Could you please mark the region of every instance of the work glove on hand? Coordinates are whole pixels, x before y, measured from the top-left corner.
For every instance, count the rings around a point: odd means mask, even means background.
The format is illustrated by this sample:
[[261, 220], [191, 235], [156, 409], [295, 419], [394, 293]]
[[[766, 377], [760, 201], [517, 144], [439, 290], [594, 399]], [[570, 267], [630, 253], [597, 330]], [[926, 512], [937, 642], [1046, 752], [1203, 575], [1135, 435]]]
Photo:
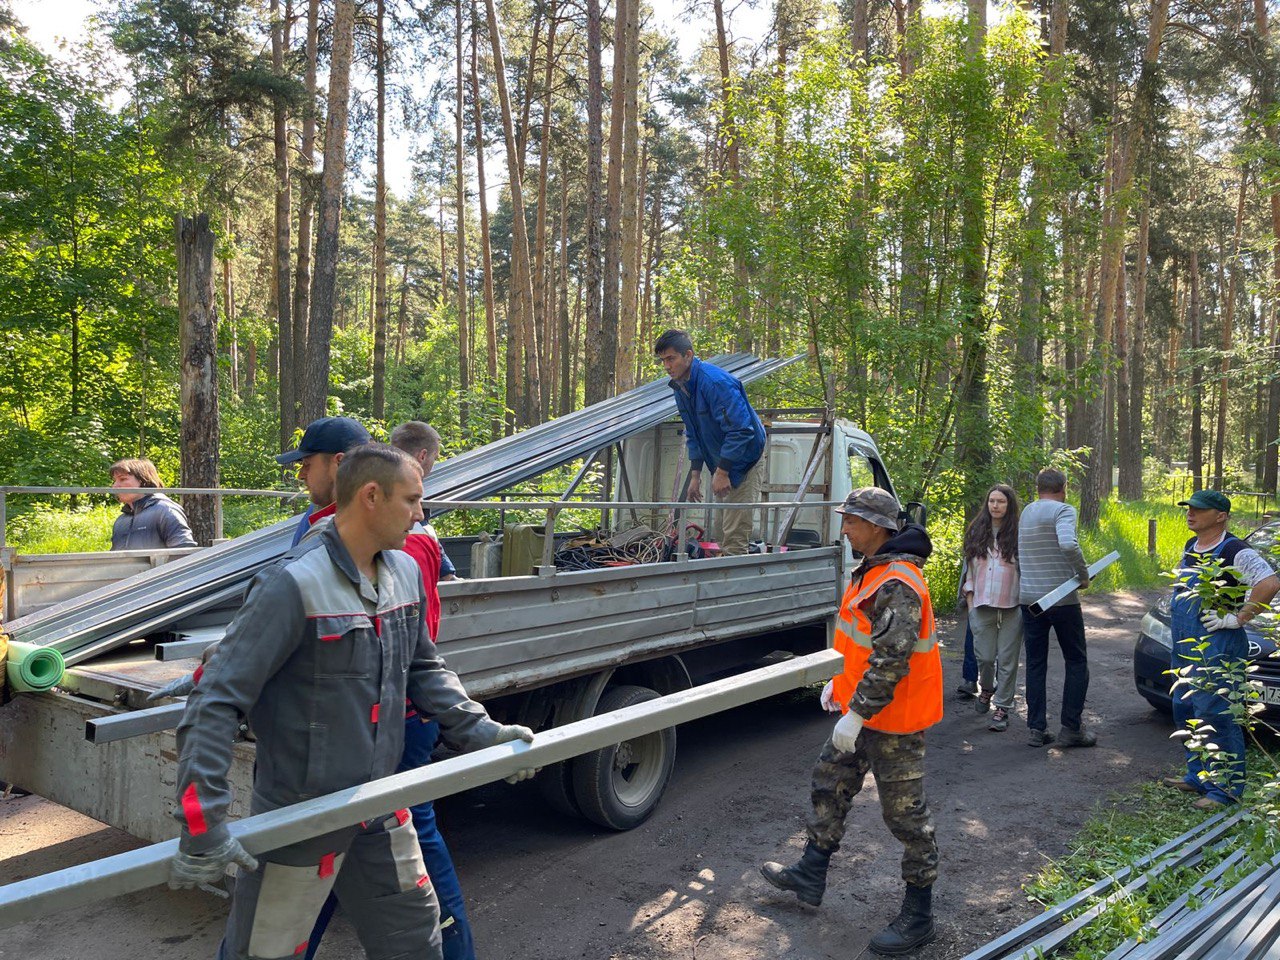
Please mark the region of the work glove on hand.
[[825, 711], [835, 713], [841, 711], [841, 706], [835, 702], [833, 689], [834, 679], [827, 682], [822, 691], [820, 701], [822, 706]]
[[1201, 617], [1201, 622], [1208, 631], [1213, 632], [1238, 629], [1241, 625], [1237, 615], [1230, 613], [1220, 616], [1212, 611], [1205, 611]]
[[193, 674], [187, 674], [170, 682], [146, 697], [146, 702], [154, 703], [167, 698], [175, 698], [188, 696], [195, 688], [196, 682]]
[[248, 872], [258, 868], [258, 861], [244, 849], [237, 839], [229, 836], [223, 843], [203, 854], [192, 854], [181, 850], [171, 859], [168, 885], [171, 889], [198, 888], [226, 898], [227, 892], [213, 885], [221, 880], [230, 864], [235, 863]]
[[831, 742], [836, 749], [843, 753], [851, 753], [855, 751], [858, 737], [864, 723], [864, 718], [851, 709], [837, 721], [831, 736]]
[[[501, 725], [494, 738], [493, 745], [521, 740], [528, 743], [532, 743], [535, 735], [531, 729], [520, 725]], [[531, 768], [519, 769], [513, 774], [505, 778], [506, 782], [513, 784], [533, 777], [541, 768]]]

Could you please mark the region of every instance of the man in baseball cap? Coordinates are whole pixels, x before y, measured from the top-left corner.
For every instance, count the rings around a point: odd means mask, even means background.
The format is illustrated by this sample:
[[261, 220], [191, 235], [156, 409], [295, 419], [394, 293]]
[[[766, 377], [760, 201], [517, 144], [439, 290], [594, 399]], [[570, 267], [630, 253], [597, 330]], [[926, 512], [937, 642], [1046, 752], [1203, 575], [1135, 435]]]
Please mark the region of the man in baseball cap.
[[297, 477], [306, 486], [311, 502], [295, 533], [293, 545], [299, 543], [313, 524], [333, 514], [336, 508], [337, 469], [345, 454], [353, 448], [369, 442], [371, 438], [367, 430], [357, 421], [348, 417], [325, 417], [314, 421], [307, 426], [297, 448], [280, 454], [276, 458], [281, 465], [297, 464]]
[[1230, 513], [1232, 508], [1231, 500], [1220, 491], [1203, 489], [1194, 492], [1187, 500], [1177, 502], [1179, 506]]
[[798, 863], [788, 866], [769, 861], [762, 866], [763, 877], [776, 888], [795, 894], [802, 902], [816, 906], [822, 902], [830, 860], [843, 839], [847, 814], [869, 771], [876, 780], [883, 817], [892, 834], [904, 843], [901, 871], [906, 889], [900, 913], [868, 944], [874, 952], [889, 955], [905, 954], [936, 938], [931, 895], [939, 863], [933, 823], [924, 792], [925, 731], [942, 718], [942, 670], [929, 591], [921, 569], [933, 549], [924, 527], [902, 521], [899, 501], [885, 489], [869, 487], [854, 490], [837, 510], [843, 515], [841, 533], [861, 558], [843, 598], [837, 620], [834, 647], [845, 655], [843, 669], [824, 689], [820, 700], [827, 711], [841, 714], [822, 750], [811, 776], [811, 807], [807, 817], [805, 851]]
[[[1197, 797], [1193, 805], [1202, 810], [1213, 810], [1239, 801], [1245, 785], [1245, 733], [1231, 712], [1231, 700], [1222, 693], [1245, 678], [1232, 676], [1231, 666], [1248, 658], [1249, 639], [1243, 626], [1265, 609], [1280, 590], [1280, 579], [1259, 553], [1227, 530], [1232, 501], [1218, 490], [1198, 490], [1179, 504], [1187, 509], [1187, 528], [1194, 534], [1185, 544], [1170, 605], [1172, 649], [1171, 668], [1185, 682], [1173, 690], [1173, 712], [1176, 725], [1194, 731], [1197, 724], [1212, 729], [1218, 749], [1212, 757], [1187, 748], [1185, 774], [1163, 778], [1164, 785]], [[1212, 604], [1203, 604], [1198, 585], [1206, 574], [1225, 587], [1249, 587], [1244, 597], [1236, 599], [1219, 590]]]

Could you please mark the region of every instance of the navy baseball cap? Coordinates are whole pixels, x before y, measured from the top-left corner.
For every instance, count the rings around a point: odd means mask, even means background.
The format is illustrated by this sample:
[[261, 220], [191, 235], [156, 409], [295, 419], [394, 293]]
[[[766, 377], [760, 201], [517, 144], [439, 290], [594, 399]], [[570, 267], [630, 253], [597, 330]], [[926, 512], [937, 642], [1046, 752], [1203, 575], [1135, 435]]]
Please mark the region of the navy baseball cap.
[[282, 465], [293, 464], [312, 454], [321, 453], [344, 453], [356, 446], [370, 442], [371, 438], [367, 430], [357, 421], [348, 417], [323, 417], [308, 425], [297, 448], [276, 456], [277, 462]]
[[1230, 513], [1232, 508], [1231, 500], [1226, 496], [1218, 491], [1201, 489], [1193, 493], [1187, 500], [1179, 501], [1178, 505], [1202, 509], [1208, 509]]

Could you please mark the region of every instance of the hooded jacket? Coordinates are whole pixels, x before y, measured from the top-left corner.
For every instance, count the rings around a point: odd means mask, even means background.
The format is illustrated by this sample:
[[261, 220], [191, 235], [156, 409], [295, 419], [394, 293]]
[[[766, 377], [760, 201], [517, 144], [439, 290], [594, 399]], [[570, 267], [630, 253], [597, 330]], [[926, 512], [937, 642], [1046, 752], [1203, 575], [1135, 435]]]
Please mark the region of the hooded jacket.
[[113, 525], [111, 550], [150, 550], [197, 546], [184, 512], [178, 504], [161, 493], [153, 493], [142, 497], [130, 504], [124, 504], [120, 515]]
[[714, 365], [694, 358], [686, 381], [669, 380], [679, 412], [686, 429], [686, 444], [691, 467], [699, 471], [704, 463], [713, 471], [722, 467], [728, 474], [733, 487], [739, 486], [748, 471], [760, 460], [764, 447], [766, 430], [748, 400], [744, 387], [738, 378]]

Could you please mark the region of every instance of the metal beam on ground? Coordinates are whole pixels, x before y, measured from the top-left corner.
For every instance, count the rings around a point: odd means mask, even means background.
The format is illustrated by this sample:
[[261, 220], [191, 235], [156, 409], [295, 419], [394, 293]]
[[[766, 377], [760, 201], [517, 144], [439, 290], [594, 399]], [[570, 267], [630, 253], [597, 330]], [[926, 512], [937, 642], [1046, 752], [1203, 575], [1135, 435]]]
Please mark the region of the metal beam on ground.
[[[502, 779], [528, 767], [542, 767], [650, 733], [829, 678], [844, 660], [835, 650], [825, 650], [539, 733], [533, 744], [518, 742], [498, 745], [232, 823], [231, 831], [251, 853], [261, 854], [417, 804]], [[172, 840], [0, 887], [0, 929], [165, 883], [178, 841]]]

